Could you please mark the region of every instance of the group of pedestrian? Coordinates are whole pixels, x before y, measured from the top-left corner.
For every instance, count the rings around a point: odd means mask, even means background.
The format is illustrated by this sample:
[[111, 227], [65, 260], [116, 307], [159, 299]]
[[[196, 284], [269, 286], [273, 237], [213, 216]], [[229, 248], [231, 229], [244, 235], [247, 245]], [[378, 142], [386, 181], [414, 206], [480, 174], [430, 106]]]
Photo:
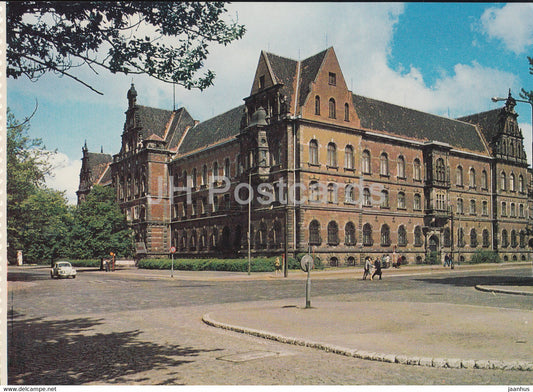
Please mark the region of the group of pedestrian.
[[[378, 275], [380, 280], [382, 279], [382, 261], [378, 256], [374, 259], [368, 256], [365, 260], [363, 279], [364, 280], [366, 280], [367, 276], [370, 276], [370, 280], [374, 280], [372, 279], [377, 275]], [[372, 275], [372, 270], [374, 270], [374, 272]]]
[[454, 269], [454, 266], [453, 259], [450, 254], [445, 254], [443, 267], [451, 267], [451, 269]]

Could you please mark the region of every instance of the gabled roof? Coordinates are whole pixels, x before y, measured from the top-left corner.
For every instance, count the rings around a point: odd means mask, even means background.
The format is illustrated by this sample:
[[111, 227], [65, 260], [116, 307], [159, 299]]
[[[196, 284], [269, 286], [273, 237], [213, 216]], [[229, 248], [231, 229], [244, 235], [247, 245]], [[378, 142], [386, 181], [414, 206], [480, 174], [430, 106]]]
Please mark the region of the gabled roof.
[[434, 115], [365, 97], [353, 94], [353, 103], [361, 121], [361, 126], [366, 129], [385, 132], [403, 137], [424, 141], [437, 141], [449, 144], [454, 147], [484, 153], [488, 152], [481, 136], [474, 125], [464, 122]]
[[175, 111], [166, 110], [139, 105], [137, 105], [135, 114], [137, 122], [141, 128], [141, 138], [144, 140], [149, 140], [165, 141], [165, 148], [171, 150], [176, 148], [187, 128], [194, 125], [194, 120], [186, 110], [185, 108], [181, 108]]
[[493, 137], [497, 135], [498, 131], [498, 125], [499, 115], [502, 109], [501, 108], [484, 112], [458, 118], [458, 120], [473, 124], [477, 124], [482, 132], [485, 138], [489, 143], [492, 141]]
[[313, 56], [306, 59], [301, 62], [300, 79], [300, 89], [298, 105], [303, 106], [308, 95], [310, 91], [311, 83], [315, 80], [326, 55], [327, 51], [327, 49]]
[[294, 91], [295, 80], [297, 71], [298, 62], [294, 60], [278, 56], [271, 53], [265, 52], [266, 57], [277, 83], [283, 83], [284, 85], [280, 92], [287, 96], [288, 102], [292, 102], [293, 97], [295, 92]]
[[189, 129], [179, 148], [178, 154], [182, 155], [198, 149], [204, 148], [217, 143], [221, 141], [238, 135], [240, 130], [240, 125], [242, 116], [245, 106], [241, 105], [222, 114], [200, 123]]

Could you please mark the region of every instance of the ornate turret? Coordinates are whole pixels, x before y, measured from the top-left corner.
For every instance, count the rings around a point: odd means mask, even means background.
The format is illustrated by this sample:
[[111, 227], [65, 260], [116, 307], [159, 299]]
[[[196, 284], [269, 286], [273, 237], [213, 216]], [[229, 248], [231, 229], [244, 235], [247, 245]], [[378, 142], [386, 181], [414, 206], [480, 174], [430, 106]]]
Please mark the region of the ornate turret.
[[128, 90], [127, 97], [129, 103], [129, 107], [130, 109], [134, 107], [136, 104], [137, 93], [135, 89], [134, 85], [132, 82], [130, 89]]

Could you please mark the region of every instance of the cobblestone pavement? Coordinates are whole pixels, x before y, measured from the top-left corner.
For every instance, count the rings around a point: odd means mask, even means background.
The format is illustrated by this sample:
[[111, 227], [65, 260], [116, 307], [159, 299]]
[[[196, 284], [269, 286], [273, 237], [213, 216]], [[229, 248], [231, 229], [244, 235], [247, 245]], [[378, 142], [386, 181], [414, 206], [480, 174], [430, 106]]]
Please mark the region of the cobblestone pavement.
[[[258, 384], [308, 385], [337, 384], [345, 385], [394, 384], [478, 385], [493, 384], [519, 385], [532, 384], [532, 372], [472, 369], [438, 369], [377, 362], [345, 357], [308, 348], [292, 346], [209, 327], [201, 322], [202, 315], [237, 302], [262, 301], [283, 298], [303, 298], [305, 282], [284, 280], [228, 282], [191, 281], [122, 276], [95, 272], [80, 272], [76, 280], [49, 280], [48, 269], [10, 270], [10, 289], [9, 306], [13, 311], [9, 318], [9, 383], [14, 384], [50, 384], [69, 385], [90, 384], [235, 385]], [[473, 288], [473, 282], [491, 283], [524, 277], [528, 269], [511, 270], [409, 277], [400, 277], [379, 282], [358, 281], [347, 279], [313, 282], [313, 295], [321, 300], [336, 301], [379, 301], [384, 298], [401, 298], [406, 301], [469, 303], [513, 309], [532, 310], [531, 297], [480, 292]]]

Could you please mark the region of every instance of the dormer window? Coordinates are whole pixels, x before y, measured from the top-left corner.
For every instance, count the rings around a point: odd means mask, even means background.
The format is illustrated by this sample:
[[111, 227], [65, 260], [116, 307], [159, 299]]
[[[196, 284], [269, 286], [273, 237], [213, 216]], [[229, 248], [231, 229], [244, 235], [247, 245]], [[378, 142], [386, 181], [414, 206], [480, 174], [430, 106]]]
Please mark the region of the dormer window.
[[336, 86], [336, 74], [331, 72], [329, 74], [329, 85]]
[[259, 82], [259, 89], [264, 89], [265, 87], [265, 77], [263, 74], [261, 77], [260, 75]]

